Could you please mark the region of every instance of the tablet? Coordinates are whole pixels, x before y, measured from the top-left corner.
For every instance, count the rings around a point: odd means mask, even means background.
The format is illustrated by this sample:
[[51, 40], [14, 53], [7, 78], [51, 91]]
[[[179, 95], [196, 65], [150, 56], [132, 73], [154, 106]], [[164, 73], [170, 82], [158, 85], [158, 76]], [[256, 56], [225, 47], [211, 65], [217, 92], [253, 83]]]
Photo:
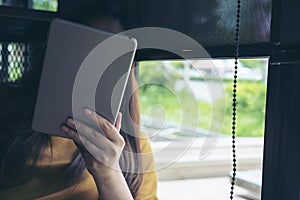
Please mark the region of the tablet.
[[[130, 71], [137, 46], [137, 43], [135, 39], [102, 31], [86, 26], [60, 19], [54, 19], [51, 24], [48, 36], [48, 40], [36, 103], [32, 123], [32, 129], [36, 131], [61, 136], [65, 136], [60, 129], [62, 123], [65, 122], [67, 117], [73, 117], [89, 124], [89, 122], [83, 113], [83, 108], [91, 108], [114, 124], [121, 104]], [[127, 52], [121, 54], [120, 50]]]

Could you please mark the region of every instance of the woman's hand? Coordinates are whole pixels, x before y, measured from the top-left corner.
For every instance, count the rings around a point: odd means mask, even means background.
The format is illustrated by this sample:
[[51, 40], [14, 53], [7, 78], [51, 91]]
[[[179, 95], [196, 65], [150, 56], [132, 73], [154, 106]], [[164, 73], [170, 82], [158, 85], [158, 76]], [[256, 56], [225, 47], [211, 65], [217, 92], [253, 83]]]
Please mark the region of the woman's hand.
[[99, 199], [130, 200], [134, 200], [119, 166], [119, 160], [125, 145], [125, 142], [123, 138], [119, 133], [121, 126], [121, 113], [118, 114], [117, 120], [115, 126], [92, 110], [84, 109], [84, 114], [97, 128], [95, 129], [78, 120], [68, 119], [66, 123], [62, 125], [62, 131], [66, 133], [76, 144], [86, 164], [87, 169], [93, 176], [97, 186], [99, 194]]
[[98, 128], [98, 130], [91, 127], [80, 121], [69, 118], [66, 123], [62, 125], [62, 130], [72, 139], [73, 139], [84, 159], [86, 163], [86, 166], [90, 173], [102, 177], [109, 176], [113, 171], [120, 170], [119, 165], [119, 159], [125, 144], [123, 137], [119, 133], [121, 126], [121, 121], [122, 117], [120, 112], [118, 115], [115, 126], [110, 123], [109, 121], [97, 114], [97, 113], [87, 109], [84, 109], [84, 114], [91, 122], [94, 125]]

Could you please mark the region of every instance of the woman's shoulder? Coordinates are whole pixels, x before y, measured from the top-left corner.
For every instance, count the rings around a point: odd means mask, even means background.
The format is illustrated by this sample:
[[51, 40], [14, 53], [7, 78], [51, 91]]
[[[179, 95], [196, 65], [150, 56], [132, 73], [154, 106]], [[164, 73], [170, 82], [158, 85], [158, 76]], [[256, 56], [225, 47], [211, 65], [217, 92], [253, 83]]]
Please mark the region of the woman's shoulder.
[[142, 132], [141, 131], [139, 141], [140, 139], [140, 153], [142, 164], [142, 168], [141, 168], [143, 176], [142, 182], [139, 190], [137, 194], [136, 200], [148, 199], [151, 200], [157, 200], [157, 178], [153, 156], [150, 140], [149, 141], [148, 137]]
[[139, 137], [139, 141], [140, 151], [143, 153], [152, 153], [152, 149], [150, 141], [147, 136], [144, 132], [140, 132]]

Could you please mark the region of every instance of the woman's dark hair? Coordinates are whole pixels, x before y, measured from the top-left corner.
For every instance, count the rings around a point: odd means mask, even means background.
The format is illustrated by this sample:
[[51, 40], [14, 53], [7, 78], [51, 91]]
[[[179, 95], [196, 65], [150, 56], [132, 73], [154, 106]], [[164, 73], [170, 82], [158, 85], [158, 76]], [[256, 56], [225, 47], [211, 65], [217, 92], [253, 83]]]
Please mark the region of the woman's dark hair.
[[[0, 103], [0, 156], [0, 180], [6, 180], [5, 186], [8, 186], [11, 180], [14, 185], [17, 179], [20, 183], [25, 180], [34, 167], [39, 158], [40, 153], [50, 144], [50, 136], [36, 132], [31, 129], [31, 124], [39, 80], [39, 79], [44, 52], [44, 44], [35, 44], [30, 46], [36, 50], [31, 53], [37, 57], [31, 59], [30, 75], [23, 76], [17, 85], [13, 84], [3, 83], [0, 84], [0, 90], [1, 94]], [[29, 160], [32, 163], [31, 168], [28, 169], [26, 164]], [[0, 186], [2, 186], [1, 181]]]
[[[24, 78], [22, 87], [0, 86], [0, 91], [3, 95], [0, 99], [0, 128], [1, 132], [0, 137], [0, 180], [7, 180], [5, 186], [11, 180], [20, 180], [20, 183], [27, 178], [34, 169], [42, 151], [50, 146], [52, 149], [51, 140], [51, 136], [36, 132], [31, 129], [32, 118], [37, 92], [43, 56], [41, 55], [38, 62], [32, 64], [30, 76]], [[129, 102], [129, 106], [122, 103], [120, 111], [129, 109], [130, 116], [123, 116], [122, 126], [126, 127], [127, 133], [123, 128], [120, 132], [126, 142], [124, 151], [133, 152], [132, 154], [122, 153], [120, 160], [120, 165], [132, 195], [135, 197], [142, 181], [142, 176], [139, 172], [141, 161], [139, 154], [140, 150], [138, 136], [139, 132], [138, 128], [134, 124], [139, 124], [140, 116], [139, 117], [138, 96], [137, 91], [133, 91], [136, 87], [136, 83], [134, 75], [134, 70], [131, 70], [130, 77], [124, 94], [132, 94], [129, 100], [124, 102]], [[92, 23], [98, 19], [106, 21], [108, 25], [112, 21], [118, 20], [118, 9], [111, 9], [111, 4], [105, 4], [104, 1], [90, 1], [86, 5], [82, 5], [78, 8], [69, 13], [68, 18], [74, 21], [88, 24]], [[70, 178], [70, 181], [74, 182], [79, 179], [85, 169], [85, 164], [80, 154], [78, 152], [68, 167], [67, 172]], [[28, 162], [31, 162], [31, 169], [26, 167]]]

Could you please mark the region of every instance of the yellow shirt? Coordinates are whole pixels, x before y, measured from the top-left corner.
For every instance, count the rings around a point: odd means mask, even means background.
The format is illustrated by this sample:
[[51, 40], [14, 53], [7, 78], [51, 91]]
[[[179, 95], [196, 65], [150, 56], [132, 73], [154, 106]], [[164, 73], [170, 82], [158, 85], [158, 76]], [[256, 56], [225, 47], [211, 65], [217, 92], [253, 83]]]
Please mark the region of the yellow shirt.
[[[92, 176], [85, 170], [82, 177], [75, 185], [69, 183], [65, 172], [68, 165], [71, 161], [74, 155], [74, 153], [77, 149], [73, 142], [71, 140], [58, 137], [52, 137], [52, 143], [53, 147], [52, 158], [51, 155], [50, 148], [46, 149], [37, 164], [37, 168], [31, 178], [24, 183], [17, 185], [4, 188], [0, 188], [0, 200], [30, 200], [34, 199], [45, 200], [98, 200], [98, 193], [96, 185]], [[145, 174], [144, 172], [142, 182], [137, 194], [136, 200], [157, 200], [156, 192], [157, 190], [157, 180], [156, 173], [153, 171]], [[142, 153], [147, 153], [151, 155], [146, 158], [142, 158], [142, 166], [148, 169], [154, 169], [153, 158], [151, 152], [151, 147], [147, 139], [140, 139], [140, 147]]]

